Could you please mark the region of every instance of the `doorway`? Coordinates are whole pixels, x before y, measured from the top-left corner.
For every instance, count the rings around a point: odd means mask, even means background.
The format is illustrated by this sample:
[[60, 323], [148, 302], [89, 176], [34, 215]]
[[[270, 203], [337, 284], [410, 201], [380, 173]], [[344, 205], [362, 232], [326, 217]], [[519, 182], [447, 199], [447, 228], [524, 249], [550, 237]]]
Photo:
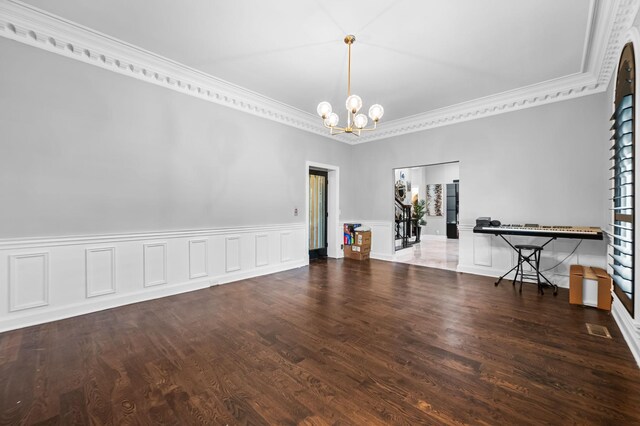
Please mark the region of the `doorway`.
[[460, 196], [459, 161], [421, 166], [394, 169], [394, 174], [395, 248], [394, 261], [443, 269], [456, 270], [459, 257], [459, 244], [458, 235]]
[[308, 212], [309, 216], [309, 259], [315, 259], [327, 256], [328, 240], [328, 182], [328, 172], [315, 169], [309, 169], [309, 208]]
[[343, 256], [342, 251], [343, 231], [342, 227], [339, 223], [340, 209], [340, 170], [338, 166], [312, 161], [307, 161], [304, 171], [305, 187], [306, 192], [304, 218], [305, 216], [305, 237], [308, 247], [309, 255], [317, 255], [311, 253], [311, 210], [312, 201], [311, 192], [311, 172], [318, 171], [326, 173], [326, 188], [325, 192], [326, 220], [325, 224], [326, 228], [326, 256], [330, 258], [340, 258]]

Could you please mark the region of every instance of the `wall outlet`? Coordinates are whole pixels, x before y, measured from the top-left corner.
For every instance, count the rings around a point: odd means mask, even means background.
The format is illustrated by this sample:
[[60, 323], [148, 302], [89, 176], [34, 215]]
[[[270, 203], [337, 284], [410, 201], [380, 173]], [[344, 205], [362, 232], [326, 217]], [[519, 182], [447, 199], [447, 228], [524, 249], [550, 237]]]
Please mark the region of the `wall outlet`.
[[296, 206], [294, 209], [294, 216], [298, 216], [298, 209]]

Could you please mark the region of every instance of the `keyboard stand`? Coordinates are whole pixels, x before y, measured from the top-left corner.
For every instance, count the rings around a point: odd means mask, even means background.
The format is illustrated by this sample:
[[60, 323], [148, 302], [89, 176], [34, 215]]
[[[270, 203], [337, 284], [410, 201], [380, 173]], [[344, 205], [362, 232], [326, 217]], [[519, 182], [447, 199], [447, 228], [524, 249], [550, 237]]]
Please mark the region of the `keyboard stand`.
[[[535, 272], [539, 274], [543, 278], [546, 283], [542, 283], [542, 286], [550, 287], [553, 288], [553, 292], [554, 296], [558, 294], [558, 286], [554, 284], [540, 271], [536, 270]], [[516, 265], [507, 272], [498, 278], [494, 285], [498, 286], [502, 279], [513, 271], [520, 266], [520, 263], [516, 263]], [[506, 239], [503, 234], [499, 233], [493, 234], [500, 237], [517, 253], [520, 252], [514, 246], [511, 242]], [[554, 236], [540, 246], [541, 249], [556, 239], [558, 238]], [[535, 270], [537, 268], [529, 263]]]

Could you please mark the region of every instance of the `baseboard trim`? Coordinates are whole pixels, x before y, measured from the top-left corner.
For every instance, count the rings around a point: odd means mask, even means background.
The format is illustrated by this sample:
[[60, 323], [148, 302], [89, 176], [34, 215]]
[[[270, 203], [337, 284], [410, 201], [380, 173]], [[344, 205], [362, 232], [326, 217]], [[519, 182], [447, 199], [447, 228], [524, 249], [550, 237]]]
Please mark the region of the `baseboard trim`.
[[200, 290], [217, 285], [232, 283], [242, 280], [308, 266], [308, 260], [304, 259], [265, 267], [260, 267], [250, 270], [216, 276], [209, 276], [171, 285], [163, 285], [144, 289], [137, 292], [114, 296], [93, 301], [77, 303], [52, 309], [43, 308], [41, 312], [30, 312], [0, 320], [0, 333], [17, 329], [56, 321], [118, 307], [176, 295], [189, 292]]
[[390, 255], [388, 254], [371, 252], [370, 254], [370, 258], [378, 260], [389, 261], [391, 262], [395, 260], [394, 255]]
[[614, 300], [612, 308], [612, 314], [638, 366], [640, 367], [640, 327], [633, 322], [625, 308], [614, 294]]

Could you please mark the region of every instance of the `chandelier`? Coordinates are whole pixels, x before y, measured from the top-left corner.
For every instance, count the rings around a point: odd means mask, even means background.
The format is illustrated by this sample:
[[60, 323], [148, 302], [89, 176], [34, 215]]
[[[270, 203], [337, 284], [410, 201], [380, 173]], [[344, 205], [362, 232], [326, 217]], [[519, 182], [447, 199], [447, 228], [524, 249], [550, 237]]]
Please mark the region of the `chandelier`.
[[363, 105], [362, 100], [359, 96], [351, 94], [351, 47], [356, 39], [354, 35], [347, 35], [344, 40], [348, 47], [348, 80], [346, 106], [348, 112], [347, 117], [347, 123], [346, 127], [338, 127], [339, 115], [332, 111], [331, 103], [324, 101], [317, 106], [317, 112], [323, 120], [324, 126], [330, 129], [330, 134], [335, 135], [343, 133], [351, 133], [359, 136], [364, 131], [371, 131], [376, 129], [378, 121], [382, 118], [384, 111], [383, 107], [378, 104], [372, 105], [369, 109], [369, 117], [373, 121], [373, 125], [367, 129], [368, 120], [367, 116], [362, 113], [358, 114]]

